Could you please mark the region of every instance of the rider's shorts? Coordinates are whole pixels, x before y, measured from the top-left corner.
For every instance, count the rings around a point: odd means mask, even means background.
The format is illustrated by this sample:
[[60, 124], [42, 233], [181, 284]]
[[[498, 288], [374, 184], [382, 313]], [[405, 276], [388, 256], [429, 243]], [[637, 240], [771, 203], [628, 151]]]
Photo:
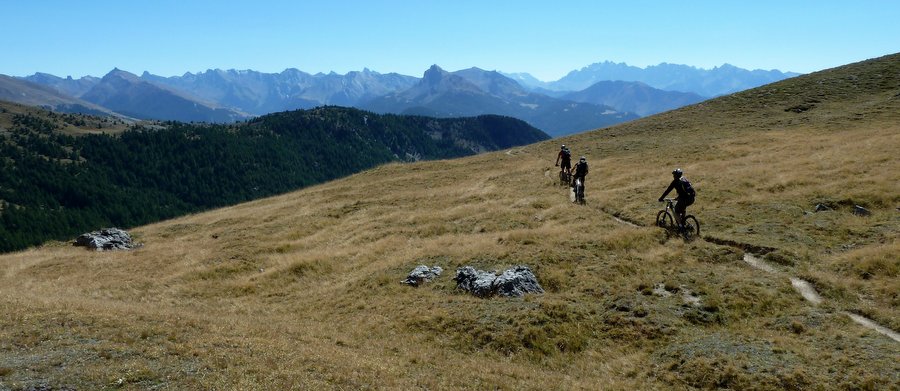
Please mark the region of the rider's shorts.
[[693, 204], [695, 200], [694, 197], [679, 197], [674, 207], [675, 212], [680, 214], [684, 213], [687, 207]]
[[569, 160], [563, 160], [561, 163], [561, 168], [566, 169], [571, 169], [571, 161]]

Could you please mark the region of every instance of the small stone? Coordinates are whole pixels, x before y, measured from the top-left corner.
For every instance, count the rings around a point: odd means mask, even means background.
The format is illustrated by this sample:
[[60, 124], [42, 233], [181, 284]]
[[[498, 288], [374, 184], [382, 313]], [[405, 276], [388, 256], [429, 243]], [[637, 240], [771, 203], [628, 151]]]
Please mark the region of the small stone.
[[863, 207], [855, 204], [852, 212], [854, 215], [861, 216], [870, 216], [871, 212], [867, 209]]
[[417, 287], [423, 283], [430, 281], [437, 277], [442, 273], [443, 269], [439, 266], [429, 267], [425, 265], [419, 265], [411, 271], [405, 280], [401, 281], [402, 283]]
[[826, 205], [822, 204], [817, 204], [815, 208], [816, 213], [817, 212], [828, 211], [832, 210], [831, 208]]

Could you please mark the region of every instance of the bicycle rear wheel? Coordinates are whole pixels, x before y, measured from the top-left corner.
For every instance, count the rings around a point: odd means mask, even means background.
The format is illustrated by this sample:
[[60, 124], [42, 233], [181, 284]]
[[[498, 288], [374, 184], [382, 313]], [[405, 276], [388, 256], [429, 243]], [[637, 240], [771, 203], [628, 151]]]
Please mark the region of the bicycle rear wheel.
[[700, 225], [697, 219], [692, 215], [686, 215], [684, 221], [684, 235], [686, 239], [700, 238]]
[[668, 230], [674, 229], [674, 220], [671, 214], [664, 210], [658, 212], [656, 219], [656, 226]]

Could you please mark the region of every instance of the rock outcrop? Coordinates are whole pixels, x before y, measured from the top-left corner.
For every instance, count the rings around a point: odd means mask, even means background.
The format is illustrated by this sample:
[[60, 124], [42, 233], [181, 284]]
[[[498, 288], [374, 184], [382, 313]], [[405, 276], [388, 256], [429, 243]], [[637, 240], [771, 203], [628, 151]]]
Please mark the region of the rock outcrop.
[[457, 283], [457, 287], [480, 297], [487, 297], [496, 294], [506, 297], [520, 297], [528, 293], [540, 293], [544, 292], [532, 271], [526, 266], [519, 265], [506, 270], [498, 276], [495, 272], [488, 272], [475, 269], [470, 266], [459, 268], [454, 279]]
[[436, 278], [442, 273], [443, 269], [439, 266], [429, 267], [425, 265], [419, 265], [411, 271], [405, 280], [400, 282], [406, 284], [416, 287], [426, 282], [428, 282]]
[[116, 228], [106, 228], [101, 230], [83, 234], [76, 239], [73, 245], [87, 247], [98, 251], [111, 250], [128, 250], [139, 246], [133, 242], [129, 233], [123, 230]]

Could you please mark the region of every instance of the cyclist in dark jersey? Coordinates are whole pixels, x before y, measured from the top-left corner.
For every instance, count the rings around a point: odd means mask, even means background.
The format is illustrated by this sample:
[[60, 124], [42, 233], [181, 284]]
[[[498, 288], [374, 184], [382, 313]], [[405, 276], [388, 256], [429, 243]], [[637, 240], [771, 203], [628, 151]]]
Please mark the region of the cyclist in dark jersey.
[[585, 176], [589, 171], [585, 156], [581, 156], [580, 161], [575, 166], [572, 170], [573, 172], [573, 177], [571, 186], [574, 187], [575, 185], [575, 180], [580, 178], [583, 186], [585, 185]]
[[661, 197], [657, 200], [662, 203], [665, 197], [674, 189], [677, 194], [676, 202], [674, 209], [678, 226], [682, 227], [685, 214], [686, 214], [686, 208], [694, 203], [696, 194], [690, 182], [683, 176], [683, 172], [680, 168], [676, 168], [672, 173], [673, 177], [672, 181]]
[[555, 166], [561, 166], [561, 170], [567, 174], [571, 174], [571, 154], [568, 148], [563, 144], [557, 158]]

